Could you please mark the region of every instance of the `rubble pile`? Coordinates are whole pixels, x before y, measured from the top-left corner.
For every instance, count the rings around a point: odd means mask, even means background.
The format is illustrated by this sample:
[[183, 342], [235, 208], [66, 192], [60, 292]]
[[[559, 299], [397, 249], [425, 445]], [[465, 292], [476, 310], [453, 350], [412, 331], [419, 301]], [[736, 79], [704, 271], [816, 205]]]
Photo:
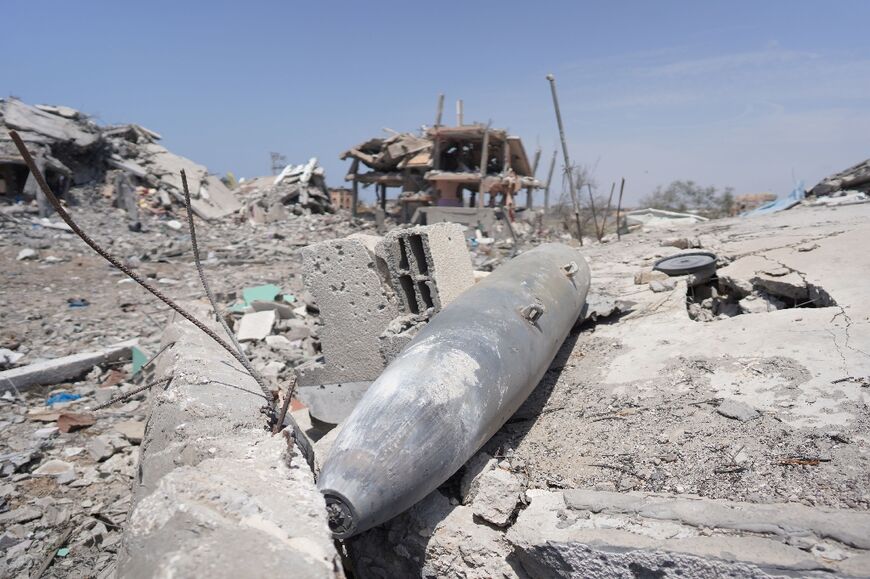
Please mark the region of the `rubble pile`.
[[[87, 409], [145, 383], [133, 376], [129, 347], [125, 358], [45, 386], [18, 386], [20, 395], [0, 378], [0, 457], [0, 576], [26, 576], [35, 572], [55, 543], [70, 529], [70, 535], [46, 575], [111, 577], [121, 531], [127, 516], [139, 444], [117, 429], [129, 422], [141, 423], [149, 414], [147, 391], [128, 401], [92, 414]], [[173, 313], [92, 252], [58, 218], [39, 218], [32, 206], [15, 204], [0, 209], [0, 371], [28, 369], [48, 361], [96, 351], [135, 338], [145, 359], [160, 352], [159, 336]], [[275, 309], [275, 322], [268, 337], [242, 341], [256, 367], [284, 385], [294, 366], [318, 357], [317, 314], [302, 286], [300, 247], [325, 238], [372, 229], [371, 224], [335, 214], [297, 216], [282, 223], [253, 227], [226, 219], [199, 224], [197, 230], [204, 271], [237, 331], [244, 316], [265, 307]], [[141, 232], [131, 233], [125, 224], [124, 210], [102, 203], [70, 206], [69, 212], [85, 231], [167, 295], [181, 301], [203, 299], [185, 222], [143, 212]], [[96, 419], [94, 425], [63, 433], [59, 423], [61, 411], [71, 416], [90, 415]], [[252, 298], [246, 289], [266, 284], [280, 286], [280, 301]], [[46, 400], [55, 395], [81, 397], [47, 407]], [[94, 186], [71, 187], [76, 198], [93, 193]], [[89, 452], [104, 441], [96, 457]]]
[[119, 172], [127, 176], [135, 187], [134, 203], [144, 210], [159, 212], [174, 205], [184, 206], [180, 171], [186, 171], [194, 212], [203, 219], [215, 219], [237, 212], [241, 205], [220, 179], [210, 174], [206, 167], [171, 152], [157, 142], [162, 138], [159, 134], [135, 124], [99, 126], [84, 114], [68, 107], [38, 105], [31, 106], [12, 98], [0, 101], [0, 195], [10, 201], [40, 200], [40, 213], [45, 217], [49, 212], [36, 185], [8, 134], [11, 129], [17, 130], [46, 175], [49, 185], [62, 197], [66, 197], [72, 186], [105, 183], [107, 197], [115, 197], [115, 176]]
[[[139, 445], [143, 439], [148, 408], [145, 392], [124, 403], [97, 413], [89, 412], [89, 408], [132, 389], [130, 361], [117, 365], [92, 368], [84, 382], [34, 389], [22, 394], [7, 389], [0, 398], [0, 427], [4, 433], [0, 445], [0, 541], [3, 555], [0, 559], [0, 575], [5, 577], [30, 576], [57, 550], [54, 563], [54, 576], [76, 576], [111, 577], [130, 501], [130, 493], [137, 466]], [[62, 535], [68, 537], [59, 550], [55, 544]]]
[[823, 179], [809, 191], [810, 195], [818, 197], [829, 196], [839, 192], [852, 191], [870, 193], [870, 158], [842, 171], [829, 176]]
[[316, 158], [311, 158], [308, 163], [299, 165], [287, 165], [276, 177], [261, 177], [241, 182], [234, 192], [244, 205], [242, 212], [252, 224], [262, 224], [285, 220], [290, 213], [295, 215], [329, 213], [333, 211], [323, 169], [318, 163]]

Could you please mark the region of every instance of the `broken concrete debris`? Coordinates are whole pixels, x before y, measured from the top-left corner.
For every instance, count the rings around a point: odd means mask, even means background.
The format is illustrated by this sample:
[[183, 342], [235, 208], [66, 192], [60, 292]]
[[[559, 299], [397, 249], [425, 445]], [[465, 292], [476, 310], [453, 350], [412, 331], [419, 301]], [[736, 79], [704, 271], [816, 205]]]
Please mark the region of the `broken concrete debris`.
[[[259, 410], [263, 400], [254, 379], [243, 373], [228, 353], [217, 349], [208, 337], [179, 317], [164, 333], [164, 343], [185, 344], [172, 356], [159, 359], [156, 376], [174, 376], [172, 390], [157, 393], [143, 443], [139, 479], [118, 559], [118, 576], [164, 575], [230, 577], [248, 576], [252, 564], [251, 553], [258, 553], [256, 565], [261, 576], [283, 573], [292, 568], [298, 576], [342, 578], [338, 557], [329, 535], [323, 499], [314, 487], [312, 474], [296, 445], [262, 430]], [[175, 403], [181, 396], [184, 405]]]
[[137, 125], [99, 126], [82, 113], [65, 107], [31, 106], [13, 98], [0, 100], [0, 180], [3, 184], [3, 194], [7, 199], [38, 200], [40, 216], [48, 216], [50, 208], [7, 134], [10, 129], [16, 129], [43, 170], [50, 186], [62, 199], [68, 195], [71, 186], [104, 182], [110, 197], [114, 197], [117, 184], [113, 175], [131, 187], [122, 197], [123, 206], [133, 217], [131, 224], [137, 222], [138, 205], [156, 210], [172, 202], [183, 206], [181, 171], [185, 170], [190, 184], [193, 211], [202, 219], [215, 219], [235, 213], [242, 207], [226, 186], [203, 166], [169, 151], [158, 143], [161, 135]]
[[313, 244], [303, 249], [304, 282], [321, 312], [320, 340], [324, 362], [312, 362], [296, 368], [299, 397], [309, 408], [312, 418], [324, 424], [337, 424], [346, 418], [368, 387], [429, 317], [433, 315], [473, 283], [471, 263], [461, 225], [444, 224], [395, 230], [383, 238], [361, 235]]
[[16, 368], [0, 371], [0, 392], [12, 389], [25, 389], [36, 385], [55, 384], [77, 378], [87, 373], [95, 366], [120, 360], [129, 359], [132, 347], [137, 344], [137, 339], [110, 346], [100, 351], [76, 354], [69, 356], [34, 363]]
[[275, 310], [265, 310], [244, 314], [239, 323], [239, 328], [237, 332], [237, 337], [240, 342], [251, 340], [263, 340], [270, 335], [277, 318]]
[[[447, 480], [405, 512], [342, 543], [343, 562], [330, 541], [327, 514], [353, 522], [337, 501], [328, 509], [308, 469], [309, 461], [329, 475], [331, 448], [342, 453], [343, 424], [371, 383], [392, 376], [398, 384], [414, 371], [391, 373], [388, 365], [419, 345], [468, 293], [505, 269], [508, 256], [561, 234], [530, 217], [511, 222], [498, 218], [497, 208], [434, 206], [413, 209], [429, 196], [448, 203], [450, 179], [480, 179], [458, 188], [465, 203], [487, 183], [512, 178], [504, 163], [441, 169], [412, 167], [414, 140], [405, 136], [372, 153], [388, 172], [402, 174], [403, 208], [426, 227], [393, 229], [395, 214], [368, 222], [329, 213], [324, 177], [316, 161], [290, 168], [239, 194], [240, 208], [200, 240], [229, 321], [255, 366], [284, 391], [296, 374], [312, 378], [289, 403], [298, 447], [262, 432], [262, 397], [241, 370], [183, 322], [169, 326], [158, 361], [131, 377], [162, 346], [155, 331], [165, 325], [166, 313], [148, 306], [119, 272], [92, 265], [62, 223], [30, 217], [25, 205], [4, 206], [0, 223], [4, 283], [0, 285], [0, 370], [24, 371], [140, 335], [139, 355], [97, 360], [36, 386], [0, 388], [0, 576], [32, 576], [51, 552], [54, 576], [157, 574], [236, 576], [248, 573], [253, 551], [268, 546], [264, 570], [274, 576], [292, 568], [320, 577], [341, 577], [341, 563], [357, 577], [490, 577], [739, 575], [868, 576], [865, 395], [868, 382], [866, 287], [854, 272], [870, 268], [861, 252], [870, 218], [860, 180], [844, 180], [837, 190], [810, 200], [786, 198], [773, 205], [798, 209], [760, 215], [753, 223], [669, 218], [661, 229], [641, 227], [621, 242], [584, 247], [597, 286], [569, 336], [520, 410], [505, 412], [505, 423]], [[72, 210], [143, 276], [159, 281], [171, 295], [193, 297], [197, 287], [183, 218], [169, 219], [179, 191], [171, 160], [151, 152], [160, 137], [140, 127], [99, 128], [75, 110], [2, 104], [5, 119], [23, 127], [55, 189], [94, 203]], [[530, 300], [501, 319], [517, 321], [532, 337], [513, 347], [494, 347], [505, 366], [526, 360], [536, 332], [545, 330], [553, 310]], [[453, 320], [448, 338], [457, 344], [450, 364], [416, 363], [428, 384], [451, 384], [474, 350], [456, 331], [463, 320]], [[652, 269], [656, 261], [703, 248], [717, 254], [715, 275], [666, 275]], [[0, 158], [3, 192], [40, 203], [32, 178], [8, 171]], [[148, 382], [156, 374], [174, 379], [95, 414], [89, 409]], [[473, 129], [445, 159], [485, 149], [486, 132]], [[427, 411], [473, 429], [476, 420], [428, 400]], [[394, 467], [376, 475], [416, 486], [414, 469]], [[464, 386], [444, 398], [470, 404], [478, 393]], [[116, 204], [128, 210], [131, 189], [138, 214], [118, 224]], [[421, 453], [429, 440], [420, 438], [395, 454]], [[406, 426], [380, 437], [395, 448]], [[200, 182], [193, 195], [210, 199], [213, 190]], [[497, 372], [483, 368], [473, 390]], [[309, 283], [308, 274], [319, 267], [319, 290]], [[138, 218], [143, 231], [133, 236], [126, 228]], [[430, 155], [449, 141], [431, 139]], [[393, 153], [406, 167], [388, 168]], [[347, 208], [348, 190], [335, 198]], [[435, 226], [455, 219], [467, 226]]]
[[815, 197], [831, 196], [837, 193], [848, 191], [862, 192], [865, 193], [870, 192], [870, 158], [842, 171], [829, 176], [822, 180], [808, 192]]
[[316, 158], [311, 158], [307, 164], [295, 165], [288, 165], [276, 176], [262, 177], [241, 181], [234, 192], [244, 205], [242, 212], [252, 224], [266, 224], [285, 220], [289, 215], [307, 213], [325, 213], [334, 211], [326, 184], [324, 170], [319, 165]]

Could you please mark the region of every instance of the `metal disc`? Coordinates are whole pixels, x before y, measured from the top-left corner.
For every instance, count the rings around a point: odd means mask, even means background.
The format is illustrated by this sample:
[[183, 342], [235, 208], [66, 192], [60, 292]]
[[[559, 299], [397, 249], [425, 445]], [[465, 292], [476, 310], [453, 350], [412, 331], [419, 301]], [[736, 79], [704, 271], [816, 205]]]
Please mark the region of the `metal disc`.
[[707, 252], [692, 252], [690, 253], [684, 253], [658, 260], [654, 265], [653, 269], [663, 272], [670, 276], [676, 276], [689, 274], [712, 268], [715, 269], [715, 265], [717, 258], [715, 254]]

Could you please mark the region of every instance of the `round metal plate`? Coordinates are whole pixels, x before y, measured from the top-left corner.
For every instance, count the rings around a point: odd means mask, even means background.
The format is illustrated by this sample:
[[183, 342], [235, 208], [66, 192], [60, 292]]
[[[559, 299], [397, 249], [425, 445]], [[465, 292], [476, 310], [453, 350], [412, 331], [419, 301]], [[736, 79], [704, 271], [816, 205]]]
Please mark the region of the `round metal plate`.
[[715, 268], [717, 257], [715, 254], [708, 252], [692, 252], [690, 253], [684, 253], [658, 260], [654, 265], [653, 269], [663, 272], [670, 276], [674, 276], [685, 275], [698, 272], [710, 268]]

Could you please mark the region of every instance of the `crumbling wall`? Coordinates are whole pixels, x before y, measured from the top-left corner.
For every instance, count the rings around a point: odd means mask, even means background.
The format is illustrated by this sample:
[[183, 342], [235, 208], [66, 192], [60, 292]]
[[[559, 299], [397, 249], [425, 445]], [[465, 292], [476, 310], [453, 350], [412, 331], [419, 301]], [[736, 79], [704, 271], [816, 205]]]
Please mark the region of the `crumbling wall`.
[[297, 447], [282, 435], [272, 435], [264, 429], [265, 421], [259, 410], [266, 402], [254, 380], [225, 352], [191, 324], [177, 316], [164, 333], [163, 344], [169, 346], [157, 361], [156, 378], [173, 377], [168, 387], [155, 386], [134, 489], [133, 505], [119, 556], [118, 575], [124, 577], [268, 577], [283, 576], [329, 578], [344, 577], [327, 524], [324, 500], [314, 485], [312, 473]]

